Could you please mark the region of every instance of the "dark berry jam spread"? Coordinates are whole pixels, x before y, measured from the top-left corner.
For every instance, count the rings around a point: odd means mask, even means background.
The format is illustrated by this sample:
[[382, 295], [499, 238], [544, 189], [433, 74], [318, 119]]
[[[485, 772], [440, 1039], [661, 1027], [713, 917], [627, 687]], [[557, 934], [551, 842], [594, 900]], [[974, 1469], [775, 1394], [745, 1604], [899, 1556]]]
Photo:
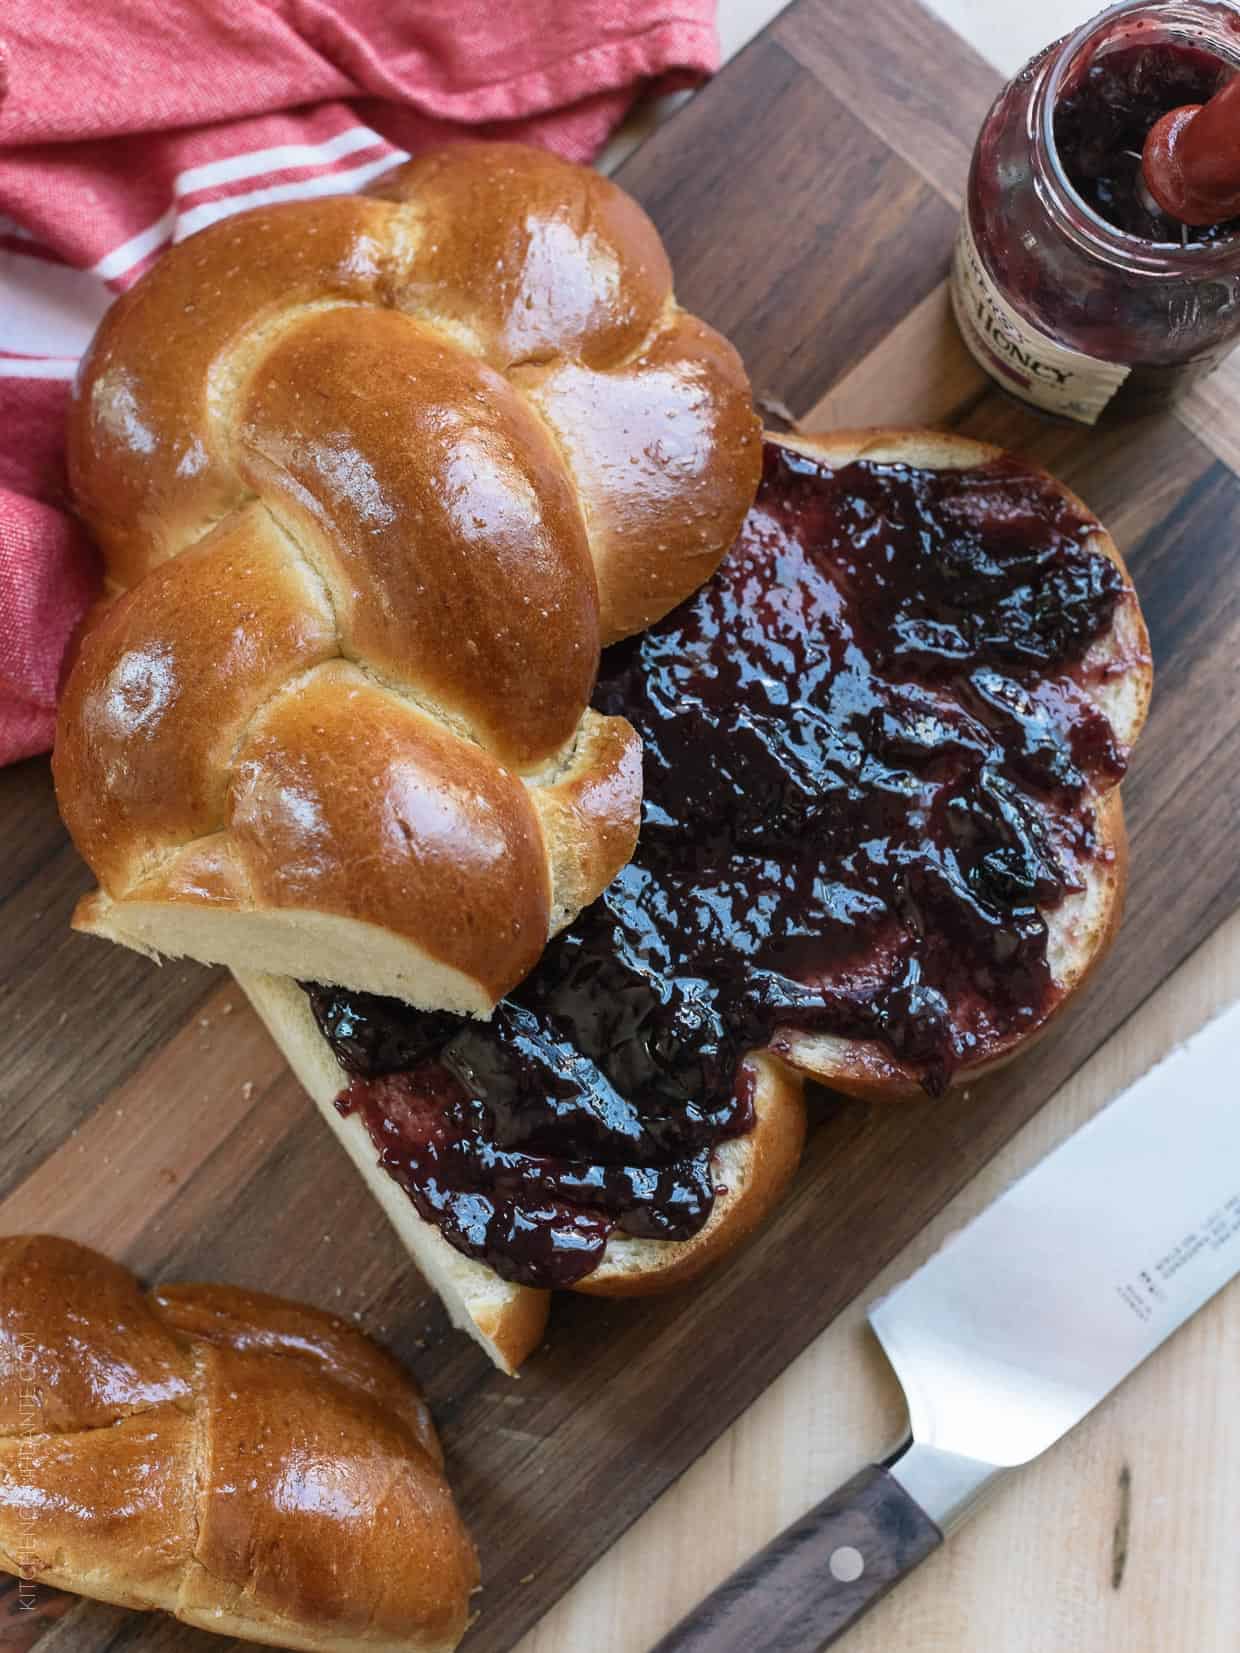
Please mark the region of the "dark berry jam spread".
[[[1152, 241], [1181, 240], [1181, 226], [1160, 212], [1142, 184], [1141, 156], [1147, 135], [1160, 118], [1172, 109], [1207, 102], [1235, 73], [1224, 61], [1200, 47], [1164, 42], [1159, 44], [1122, 46], [1100, 53], [1059, 101], [1054, 114], [1055, 142], [1064, 171], [1079, 195], [1105, 220], [1123, 232]], [[1192, 242], [1215, 242], [1240, 231], [1240, 219], [1203, 227], [1184, 226], [1183, 239]]]
[[1125, 587], [1115, 564], [1086, 546], [1090, 527], [1046, 480], [1005, 459], [962, 474], [859, 461], [835, 470], [772, 443], [758, 499], [733, 550], [712, 581], [664, 621], [605, 656], [594, 704], [633, 721], [645, 745], [645, 816], [635, 859], [548, 949], [536, 969], [487, 1024], [330, 988], [309, 988], [316, 1016], [352, 1081], [338, 1106], [363, 1117], [385, 1166], [454, 1246], [514, 1281], [568, 1286], [596, 1267], [611, 1232], [675, 1241], [697, 1233], [712, 1210], [711, 1151], [753, 1125], [753, 1071], [743, 1057], [791, 1028], [877, 1041], [938, 1093], [958, 1066], [1041, 1021], [1055, 1003], [1043, 913], [1080, 885], [1081, 864], [1095, 852], [1090, 787], [1117, 781], [1125, 764], [1107, 722], [1081, 689], [1083, 655], [1107, 626]]

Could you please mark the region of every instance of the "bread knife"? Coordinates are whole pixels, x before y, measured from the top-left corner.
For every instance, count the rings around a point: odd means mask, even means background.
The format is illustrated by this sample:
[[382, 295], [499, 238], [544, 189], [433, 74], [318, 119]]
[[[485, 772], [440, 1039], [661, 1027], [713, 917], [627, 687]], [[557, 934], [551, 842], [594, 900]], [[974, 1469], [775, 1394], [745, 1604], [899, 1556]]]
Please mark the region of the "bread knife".
[[1240, 1270], [1240, 1005], [1238, 1001], [1131, 1087], [947, 1242], [924, 1266], [869, 1310], [869, 1320], [905, 1391], [910, 1435], [890, 1459], [863, 1469], [741, 1567], [658, 1643], [653, 1653], [812, 1653], [829, 1645], [942, 1542], [1000, 1480], [1062, 1438]]

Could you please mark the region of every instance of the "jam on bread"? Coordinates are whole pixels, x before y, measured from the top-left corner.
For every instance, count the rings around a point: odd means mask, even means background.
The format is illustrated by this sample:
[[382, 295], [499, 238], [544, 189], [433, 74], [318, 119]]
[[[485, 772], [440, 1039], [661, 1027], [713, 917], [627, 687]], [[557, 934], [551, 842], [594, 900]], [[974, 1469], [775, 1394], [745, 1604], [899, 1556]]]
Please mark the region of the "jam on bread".
[[1053, 480], [1004, 455], [965, 470], [859, 459], [842, 465], [769, 441], [758, 498], [732, 551], [707, 585], [646, 633], [605, 653], [594, 706], [630, 719], [645, 746], [645, 816], [635, 857], [485, 1023], [329, 987], [307, 986], [319, 1025], [351, 1079], [337, 1107], [364, 1120], [382, 1164], [450, 1243], [510, 1280], [541, 1287], [573, 1285], [598, 1266], [611, 1233], [673, 1241], [698, 1233], [712, 1211], [711, 1151], [753, 1124], [748, 1050], [786, 1047], [790, 1032], [873, 1042], [936, 1095], [959, 1068], [976, 1068], [1039, 1027], [1063, 997], [1048, 960], [1048, 916], [1083, 886], [1091, 863], [1112, 853], [1096, 831], [1095, 802], [1121, 779], [1126, 755], [1091, 693], [1091, 651], [1131, 595], [1120, 566], [1096, 546], [1097, 526]]

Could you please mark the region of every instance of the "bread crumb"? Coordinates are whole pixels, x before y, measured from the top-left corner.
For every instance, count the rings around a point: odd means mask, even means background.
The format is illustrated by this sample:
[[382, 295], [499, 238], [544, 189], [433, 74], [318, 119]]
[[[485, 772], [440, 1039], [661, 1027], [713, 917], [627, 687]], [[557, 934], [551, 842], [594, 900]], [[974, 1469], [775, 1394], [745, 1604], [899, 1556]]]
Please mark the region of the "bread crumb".
[[242, 1095], [244, 1100], [248, 1101], [252, 1099], [255, 1091], [255, 1084], [251, 1081], [246, 1081], [242, 1086]]
[[519, 1584], [523, 1585], [527, 1585], [533, 1582], [538, 1574], [531, 1572], [519, 1578]]
[[234, 1006], [232, 1002], [225, 1002], [222, 1008], [221, 1013], [224, 1015], [228, 1015], [232, 1013]]

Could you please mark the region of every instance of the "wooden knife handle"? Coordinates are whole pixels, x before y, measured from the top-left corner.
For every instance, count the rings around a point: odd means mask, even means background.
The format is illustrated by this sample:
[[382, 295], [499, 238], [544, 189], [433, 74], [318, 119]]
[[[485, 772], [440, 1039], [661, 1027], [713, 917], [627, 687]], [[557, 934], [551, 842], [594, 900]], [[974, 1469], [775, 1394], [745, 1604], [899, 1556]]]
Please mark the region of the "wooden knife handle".
[[814, 1653], [833, 1642], [895, 1583], [910, 1572], [943, 1540], [939, 1529], [885, 1468], [867, 1467], [776, 1538], [738, 1570], [658, 1642], [652, 1653]]

